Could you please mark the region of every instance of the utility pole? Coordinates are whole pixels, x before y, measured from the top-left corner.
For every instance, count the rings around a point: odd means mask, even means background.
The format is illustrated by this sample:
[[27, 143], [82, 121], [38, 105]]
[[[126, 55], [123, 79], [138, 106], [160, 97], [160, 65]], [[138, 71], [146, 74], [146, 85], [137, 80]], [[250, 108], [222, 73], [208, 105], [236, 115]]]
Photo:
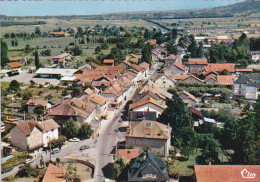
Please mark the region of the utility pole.
[[51, 142], [49, 143], [50, 145], [50, 161], [51, 159]]

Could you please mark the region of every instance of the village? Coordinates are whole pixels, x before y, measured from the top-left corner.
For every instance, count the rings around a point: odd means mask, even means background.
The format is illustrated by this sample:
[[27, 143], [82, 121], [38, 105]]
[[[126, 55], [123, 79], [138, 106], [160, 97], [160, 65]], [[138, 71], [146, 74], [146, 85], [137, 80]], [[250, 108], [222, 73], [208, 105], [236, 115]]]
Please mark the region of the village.
[[[1, 175], [2, 181], [40, 181], [44, 182], [59, 181], [196, 181], [215, 181], [211, 179], [220, 178], [224, 181], [240, 181], [245, 178], [249, 178], [253, 181], [259, 181], [259, 157], [260, 69], [259, 65], [260, 57], [259, 37], [251, 36], [250, 30], [221, 34], [210, 33], [206, 28], [189, 27], [185, 29], [166, 29], [163, 25], [151, 23], [151, 28], [96, 25], [91, 27], [56, 27], [43, 32], [44, 25], [33, 25], [33, 33], [5, 33], [1, 38]], [[238, 173], [230, 179], [225, 173]], [[49, 41], [54, 45], [43, 45]]]

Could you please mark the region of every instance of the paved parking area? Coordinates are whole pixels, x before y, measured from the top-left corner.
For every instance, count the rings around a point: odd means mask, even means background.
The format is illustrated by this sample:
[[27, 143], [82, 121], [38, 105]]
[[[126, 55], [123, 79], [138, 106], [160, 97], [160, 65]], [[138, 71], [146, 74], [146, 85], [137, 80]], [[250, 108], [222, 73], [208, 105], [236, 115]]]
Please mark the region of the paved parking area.
[[37, 74], [33, 74], [26, 72], [28, 71], [24, 71], [19, 74], [20, 75], [16, 75], [9, 77], [5, 77], [0, 80], [3, 81], [7, 81], [9, 82], [13, 80], [17, 80], [18, 82], [29, 83], [30, 83], [30, 80], [32, 80], [37, 83], [39, 84], [43, 84], [43, 86], [46, 82], [50, 82], [50, 84], [57, 85], [60, 83], [60, 80], [53, 78], [35, 78], [33, 77]]

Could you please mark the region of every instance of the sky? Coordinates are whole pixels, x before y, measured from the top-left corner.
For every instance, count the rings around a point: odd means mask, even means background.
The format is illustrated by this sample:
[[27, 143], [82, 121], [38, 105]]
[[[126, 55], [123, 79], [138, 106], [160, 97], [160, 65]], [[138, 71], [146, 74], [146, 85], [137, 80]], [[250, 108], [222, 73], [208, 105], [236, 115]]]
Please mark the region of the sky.
[[48, 0], [20, 0], [2, 1], [0, 0], [0, 14], [10, 16], [34, 16], [57, 15], [93, 15], [109, 13], [120, 12], [140, 11], [161, 10], [191, 9], [192, 8], [207, 8], [212, 7], [223, 6], [240, 2], [245, 0]]

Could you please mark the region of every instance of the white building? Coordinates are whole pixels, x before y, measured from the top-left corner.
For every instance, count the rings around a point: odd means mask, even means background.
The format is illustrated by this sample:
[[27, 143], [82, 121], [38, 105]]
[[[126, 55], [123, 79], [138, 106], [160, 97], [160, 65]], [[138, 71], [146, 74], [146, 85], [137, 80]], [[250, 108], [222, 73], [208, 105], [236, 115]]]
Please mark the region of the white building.
[[42, 132], [44, 147], [47, 147], [49, 142], [54, 139], [58, 139], [59, 135], [58, 129], [60, 126], [52, 119], [50, 119], [42, 122], [38, 122], [39, 127], [41, 128]]

